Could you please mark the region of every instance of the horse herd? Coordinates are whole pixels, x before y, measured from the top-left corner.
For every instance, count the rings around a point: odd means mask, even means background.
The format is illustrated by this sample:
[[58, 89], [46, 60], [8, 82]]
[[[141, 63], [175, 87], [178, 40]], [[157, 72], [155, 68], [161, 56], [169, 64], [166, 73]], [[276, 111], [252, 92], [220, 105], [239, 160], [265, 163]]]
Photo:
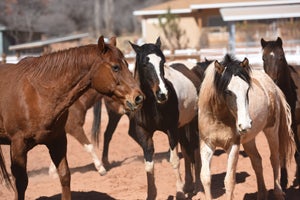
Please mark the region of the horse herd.
[[[116, 46], [116, 38], [111, 38], [107, 44], [101, 35], [97, 45], [88, 45], [52, 53], [38, 57], [28, 57], [15, 64], [3, 64], [0, 68], [0, 90], [3, 94], [0, 98], [0, 144], [10, 145], [12, 182], [6, 169], [4, 159], [0, 148], [0, 173], [7, 185], [14, 188], [16, 199], [24, 199], [28, 181], [26, 169], [28, 151], [38, 144], [47, 145], [53, 163], [48, 171], [57, 171], [62, 187], [61, 198], [65, 200], [71, 199], [70, 173], [66, 156], [66, 133], [72, 134], [92, 156], [96, 168], [101, 175], [105, 174], [109, 164], [108, 154], [109, 144], [115, 129], [122, 115], [126, 114], [130, 118], [128, 134], [141, 146], [143, 151], [147, 181], [147, 199], [156, 199], [157, 193], [154, 174], [154, 152], [153, 135], [158, 129], [168, 136], [170, 151], [170, 163], [175, 172], [176, 182], [176, 197], [182, 199], [195, 194], [203, 188], [206, 199], [212, 199], [211, 188], [211, 161], [217, 147], [223, 148], [228, 154], [226, 177], [224, 181], [227, 199], [232, 199], [239, 151], [241, 144], [249, 157], [257, 178], [257, 199], [267, 199], [268, 195], [263, 176], [262, 159], [255, 144], [255, 136], [262, 131], [265, 135], [269, 145], [274, 178], [274, 195], [276, 199], [284, 199], [284, 192], [287, 188], [287, 164], [294, 155], [297, 170], [296, 179], [300, 185], [300, 158], [297, 150], [300, 146], [297, 134], [296, 107], [297, 98], [296, 85], [290, 74], [297, 72], [286, 61], [280, 37], [275, 41], [260, 40], [263, 50], [264, 71], [252, 69], [247, 58], [241, 61], [226, 53], [222, 61], [215, 60], [200, 62], [191, 67], [186, 63], [167, 63], [161, 48], [160, 37], [153, 43], [148, 43], [140, 46], [129, 42], [136, 55], [136, 61], [133, 75], [128, 69], [128, 65], [123, 54]], [[92, 139], [98, 144], [102, 99], [104, 99], [109, 119], [104, 135], [104, 143], [102, 160], [98, 159], [93, 146], [84, 134], [83, 126], [87, 110], [94, 105], [94, 119], [92, 129]], [[184, 182], [179, 171], [178, 143], [184, 159], [185, 173]]]

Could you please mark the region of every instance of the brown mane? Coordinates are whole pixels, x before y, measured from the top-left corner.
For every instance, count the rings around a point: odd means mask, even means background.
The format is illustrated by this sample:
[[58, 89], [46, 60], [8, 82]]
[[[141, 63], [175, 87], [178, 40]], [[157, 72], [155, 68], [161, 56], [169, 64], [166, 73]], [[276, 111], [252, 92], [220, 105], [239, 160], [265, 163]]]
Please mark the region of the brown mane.
[[198, 105], [200, 109], [206, 107], [207, 107], [208, 102], [209, 102], [213, 99], [212, 103], [213, 102], [216, 102], [218, 98], [218, 95], [216, 95], [216, 88], [214, 87], [214, 83], [215, 71], [214, 62], [212, 62], [207, 68], [205, 72], [205, 77], [201, 85], [200, 94], [199, 93], [199, 98], [201, 98], [201, 101], [199, 101], [199, 105]]
[[[24, 73], [19, 73], [31, 78], [38, 79], [42, 78], [44, 80], [55, 80], [63, 74], [70, 73], [76, 74], [80, 68], [77, 66], [84, 64], [84, 65], [88, 64], [88, 60], [85, 56], [91, 56], [98, 52], [97, 45], [86, 45], [88, 46], [77, 47], [65, 50], [63, 50], [44, 55], [37, 57], [31, 57], [22, 59], [16, 66], [16, 70], [20, 70]], [[89, 63], [90, 66], [93, 63]], [[74, 63], [74, 58], [76, 60]]]

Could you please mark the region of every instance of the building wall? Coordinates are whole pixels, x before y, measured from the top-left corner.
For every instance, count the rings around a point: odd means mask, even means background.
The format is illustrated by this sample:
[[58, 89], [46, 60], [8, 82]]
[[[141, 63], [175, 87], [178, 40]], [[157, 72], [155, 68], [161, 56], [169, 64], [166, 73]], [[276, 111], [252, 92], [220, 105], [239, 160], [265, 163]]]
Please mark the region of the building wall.
[[[188, 15], [179, 15], [180, 19], [180, 28], [185, 31], [185, 34], [181, 41], [181, 45], [185, 48], [195, 48], [197, 49], [210, 46], [210, 45], [214, 46], [223, 45], [225, 40], [227, 43], [228, 39], [228, 32], [226, 32], [226, 27], [211, 27], [213, 24], [213, 18], [221, 18], [221, 16], [218, 9], [208, 9], [204, 10], [198, 11], [192, 13]], [[163, 44], [165, 44], [165, 48], [170, 48], [160, 27], [159, 28], [158, 16], [154, 16], [142, 19], [142, 28], [143, 38], [144, 42], [155, 42], [158, 36], [160, 36], [162, 40]], [[226, 24], [225, 23], [220, 25]]]
[[[185, 33], [182, 38], [181, 41], [181, 45], [187, 48], [199, 48], [200, 29], [199, 29], [196, 18], [191, 17], [181, 17], [180, 20], [179, 25], [181, 29], [185, 31]], [[157, 38], [157, 37], [161, 37], [162, 42], [164, 47], [169, 48], [169, 46], [161, 29], [159, 26], [158, 18], [147, 18], [149, 19], [144, 19], [142, 20], [143, 36], [144, 42], [155, 42]]]

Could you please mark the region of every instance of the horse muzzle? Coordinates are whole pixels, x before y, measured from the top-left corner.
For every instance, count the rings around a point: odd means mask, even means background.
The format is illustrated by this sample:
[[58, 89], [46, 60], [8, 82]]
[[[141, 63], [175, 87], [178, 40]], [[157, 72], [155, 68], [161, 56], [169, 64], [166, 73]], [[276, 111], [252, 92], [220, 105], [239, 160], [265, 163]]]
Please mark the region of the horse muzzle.
[[248, 130], [252, 128], [252, 121], [250, 120], [246, 123], [239, 123], [238, 126], [238, 130], [241, 136], [242, 135], [244, 134], [247, 133]]
[[159, 104], [161, 104], [165, 103], [168, 99], [168, 94], [164, 93], [160, 92], [162, 91], [157, 91], [156, 94], [156, 99]]
[[130, 111], [128, 112], [133, 112], [141, 108], [144, 100], [145, 99], [143, 95], [139, 94], [141, 95], [137, 95], [133, 100], [133, 101], [126, 100], [126, 110]]

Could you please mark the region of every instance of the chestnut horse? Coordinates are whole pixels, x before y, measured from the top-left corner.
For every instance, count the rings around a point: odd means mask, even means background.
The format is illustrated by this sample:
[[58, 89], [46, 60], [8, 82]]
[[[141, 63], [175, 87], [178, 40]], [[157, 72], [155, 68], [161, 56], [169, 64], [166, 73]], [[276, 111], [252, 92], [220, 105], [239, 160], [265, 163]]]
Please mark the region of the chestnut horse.
[[[283, 92], [290, 107], [292, 116], [292, 129], [294, 133], [294, 138], [296, 145], [297, 150], [294, 155], [297, 167], [296, 171], [296, 178], [299, 186], [300, 184], [300, 156], [299, 152], [300, 148], [300, 143], [297, 128], [296, 110], [297, 94], [297, 88], [295, 82], [292, 77], [292, 73], [297, 74], [297, 73], [293, 67], [287, 63], [282, 45], [282, 41], [279, 36], [275, 41], [265, 41], [262, 37], [261, 41], [261, 45], [263, 50], [263, 56], [262, 54], [263, 62], [263, 66], [265, 71], [278, 86]], [[281, 184], [284, 190], [286, 189], [288, 181], [287, 180], [287, 171], [285, 167], [282, 171]]]
[[255, 142], [255, 138], [258, 133], [263, 131], [267, 139], [269, 146], [271, 155], [270, 157], [273, 170], [274, 180], [274, 192], [276, 199], [284, 199], [284, 195], [280, 183], [280, 166], [286, 161], [291, 158], [294, 151], [294, 145], [293, 134], [291, 128], [291, 115], [289, 107], [282, 92], [270, 78], [267, 74], [260, 70], [254, 70], [250, 73], [250, 68], [247, 57], [241, 62], [227, 54], [222, 62], [215, 61], [209, 65], [205, 72], [205, 76], [199, 94], [199, 100], [198, 104], [199, 108], [198, 116], [199, 116], [200, 149], [202, 165], [201, 172], [201, 180], [204, 187], [206, 199], [211, 199], [211, 179], [210, 164], [216, 147], [220, 147], [226, 150], [228, 154], [227, 172], [225, 178], [225, 186], [227, 199], [232, 199], [235, 182], [235, 178], [240, 146], [242, 144], [246, 153], [250, 157], [252, 166], [255, 172], [257, 180], [258, 192], [257, 199], [267, 199], [267, 192], [263, 177], [263, 173], [262, 160], [257, 149]]
[[[124, 113], [121, 105], [116, 101], [106, 96], [99, 93], [95, 89], [90, 89], [81, 96], [81, 97], [70, 106], [69, 111], [68, 117], [65, 128], [66, 132], [67, 133], [76, 139], [91, 156], [93, 162], [96, 169], [100, 175], [105, 175], [107, 171], [104, 165], [108, 166], [107, 162], [102, 162], [97, 155], [95, 151], [94, 146], [87, 137], [83, 128], [85, 121], [87, 111], [91, 108], [96, 104], [98, 104], [101, 106], [94, 106], [97, 108], [101, 109], [102, 100], [105, 102], [106, 108], [109, 115], [109, 120], [117, 122], [120, 120], [114, 120], [114, 116], [122, 116]], [[52, 162], [49, 168], [49, 175], [55, 177], [57, 176], [57, 173], [55, 165]], [[93, 120], [93, 124], [92, 131], [96, 130], [100, 131], [100, 116], [99, 117], [99, 122]], [[101, 110], [95, 112], [100, 115], [101, 115]]]
[[[62, 188], [62, 199], [67, 200], [71, 199], [70, 181], [70, 173], [66, 157], [67, 143], [65, 128], [69, 107], [82, 95], [90, 88], [94, 89], [98, 92], [110, 97], [121, 104], [124, 112], [132, 112], [141, 107], [144, 97], [137, 83], [128, 69], [127, 63], [122, 52], [116, 46], [116, 38], [111, 38], [107, 45], [104, 41], [104, 36], [98, 38], [98, 44], [93, 44], [65, 50], [34, 58], [34, 57], [24, 59], [16, 64], [5, 64], [0, 66], [0, 89], [1, 93], [0, 104], [0, 144], [10, 144], [11, 170], [14, 179], [15, 199], [23, 200], [28, 183], [28, 176], [26, 171], [27, 157], [27, 152], [40, 143], [47, 146], [52, 160], [56, 167], [58, 172]], [[0, 161], [3, 177], [8, 178], [2, 155]]]
[[[199, 190], [200, 180], [200, 162], [199, 147], [197, 125], [197, 104], [198, 92], [201, 81], [196, 75], [184, 65], [180, 63], [173, 64], [169, 66], [165, 64], [165, 57], [160, 48], [162, 43], [158, 37], [156, 44], [148, 43], [140, 46], [130, 43], [136, 54], [136, 62], [134, 76], [139, 83], [142, 91], [145, 95], [145, 100], [141, 109], [135, 113], [130, 117], [129, 134], [143, 149], [145, 166], [147, 177], [147, 199], [155, 199], [157, 194], [154, 172], [154, 149], [153, 136], [154, 132], [158, 130], [167, 134], [169, 140], [170, 154], [170, 162], [174, 170], [176, 178], [176, 196], [180, 198], [185, 197], [185, 193], [192, 195]], [[104, 152], [110, 141], [111, 137], [121, 115], [110, 112], [108, 126], [104, 136]], [[177, 149], [178, 142], [180, 143], [185, 162], [185, 182], [182, 180], [179, 168], [180, 164]], [[195, 177], [195, 185], [193, 181], [192, 167], [194, 167]], [[94, 116], [95, 120], [99, 114]]]

